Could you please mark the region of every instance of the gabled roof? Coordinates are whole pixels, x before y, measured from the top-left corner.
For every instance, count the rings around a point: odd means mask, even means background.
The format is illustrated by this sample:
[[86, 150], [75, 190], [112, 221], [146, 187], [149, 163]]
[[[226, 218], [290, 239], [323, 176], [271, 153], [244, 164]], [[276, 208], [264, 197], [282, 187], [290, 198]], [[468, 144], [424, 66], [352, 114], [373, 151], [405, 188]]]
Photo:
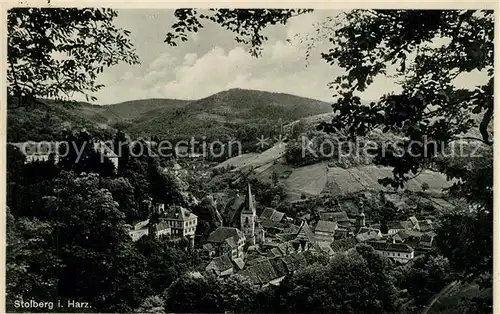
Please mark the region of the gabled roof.
[[338, 212], [324, 212], [320, 213], [320, 219], [325, 221], [329, 221], [340, 222], [349, 221], [349, 219], [346, 212], [344, 211], [340, 211]]
[[225, 239], [225, 243], [230, 247], [233, 249], [238, 247], [237, 243], [236, 242], [232, 236], [231, 238], [229, 238]]
[[223, 272], [233, 268], [233, 265], [230, 258], [226, 255], [224, 255], [217, 257], [213, 258], [211, 262], [207, 265], [206, 270], [214, 269], [217, 272]]
[[278, 278], [286, 275], [287, 274], [287, 270], [285, 265], [280, 257], [277, 258], [273, 258], [269, 259], [269, 260], [271, 264], [275, 270], [276, 274], [277, 274]]
[[408, 227], [408, 223], [405, 221], [388, 221], [387, 224], [388, 229], [406, 229]]
[[134, 230], [138, 230], [146, 228], [149, 223], [149, 219], [147, 219], [147, 220], [139, 222], [138, 223], [134, 225]]
[[176, 220], [180, 220], [184, 221], [196, 218], [197, 216], [193, 214], [188, 210], [181, 206], [173, 205], [175, 206], [171, 206], [164, 212], [163, 217], [167, 219]]
[[362, 227], [358, 230], [358, 234], [367, 233], [374, 233], [379, 234], [381, 233], [380, 229], [373, 228], [369, 227]]
[[271, 263], [267, 259], [263, 261], [252, 267], [256, 270], [256, 271], [259, 278], [262, 284], [266, 284], [273, 280], [278, 278], [278, 276]]
[[160, 231], [171, 229], [171, 228], [165, 221], [161, 221], [161, 219], [159, 222], [155, 223], [152, 225], [152, 229], [157, 232]]
[[295, 233], [280, 233], [275, 235], [277, 239], [287, 242], [288, 241], [290, 241], [296, 238], [297, 234], [297, 232], [293, 232]]
[[397, 233], [392, 235], [392, 239], [397, 242], [402, 242], [405, 240], [400, 236], [399, 232]]
[[366, 232], [360, 233], [356, 235], [356, 240], [359, 242], [364, 242], [370, 240], [377, 240], [381, 238], [380, 233], [376, 231], [368, 231]]
[[238, 270], [242, 270], [244, 268], [245, 264], [245, 263], [243, 259], [244, 258], [236, 258], [232, 260], [233, 264], [235, 265]]
[[272, 257], [279, 257], [283, 255], [281, 251], [276, 247], [277, 248], [272, 248], [270, 251], [271, 258]]
[[415, 250], [414, 249], [408, 245], [403, 243], [392, 243], [384, 242], [368, 241], [367, 244], [373, 247], [375, 250], [384, 251], [398, 252], [411, 253]]
[[261, 282], [257, 273], [257, 272], [252, 269], [252, 268], [249, 267], [239, 272], [238, 274], [249, 279], [253, 285], [260, 285], [261, 283]]
[[315, 230], [315, 232], [324, 232], [331, 233], [333, 234], [338, 227], [337, 222], [321, 220], [317, 223]]
[[306, 267], [308, 263], [307, 262], [303, 254], [301, 253], [293, 253], [282, 258], [282, 260], [288, 270], [288, 272], [292, 272], [302, 268]]
[[273, 213], [275, 210], [271, 208], [265, 208], [261, 214], [260, 217], [262, 220], [269, 219], [271, 219], [271, 217], [273, 214]]
[[132, 239], [134, 242], [140, 239], [141, 237], [149, 234], [149, 230], [147, 229], [140, 229], [138, 230], [133, 230], [129, 231], [129, 235]]
[[409, 237], [420, 238], [424, 233], [419, 231], [408, 229], [410, 230], [402, 230], [397, 233], [401, 234], [405, 234]]
[[211, 243], [205, 243], [207, 244], [203, 244], [202, 248], [207, 251], [213, 251], [214, 249], [214, 248]]
[[410, 216], [412, 217], [409, 217], [410, 222], [415, 226], [418, 224], [419, 224], [419, 223], [418, 219], [414, 216]]
[[326, 242], [318, 242], [318, 247], [324, 252], [329, 254], [333, 254], [334, 252], [330, 245], [330, 243]]
[[231, 227], [219, 227], [208, 236], [207, 242], [218, 243], [222, 243], [226, 241], [226, 239], [233, 238], [236, 242], [240, 239], [244, 237], [244, 235], [239, 229]]
[[281, 221], [283, 218], [285, 214], [282, 212], [275, 210], [274, 211], [270, 219], [271, 220], [275, 222], [281, 222]]
[[306, 221], [304, 221], [301, 225], [301, 226], [298, 232], [297, 233], [296, 239], [307, 239], [310, 243], [314, 244], [316, 241], [315, 236], [310, 227]]

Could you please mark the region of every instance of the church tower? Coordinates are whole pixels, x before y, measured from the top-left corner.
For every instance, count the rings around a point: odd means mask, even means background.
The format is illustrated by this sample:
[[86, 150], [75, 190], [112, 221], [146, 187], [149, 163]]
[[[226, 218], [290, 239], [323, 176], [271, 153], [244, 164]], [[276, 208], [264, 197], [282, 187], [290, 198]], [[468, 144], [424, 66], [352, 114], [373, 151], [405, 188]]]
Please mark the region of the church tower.
[[254, 198], [252, 194], [250, 184], [248, 184], [246, 194], [245, 200], [241, 212], [240, 217], [241, 229], [245, 235], [247, 242], [251, 245], [255, 245], [256, 241], [255, 236], [256, 212], [254, 202]]
[[357, 217], [357, 226], [358, 228], [365, 227], [365, 219], [364, 208], [364, 204], [361, 204], [358, 216]]

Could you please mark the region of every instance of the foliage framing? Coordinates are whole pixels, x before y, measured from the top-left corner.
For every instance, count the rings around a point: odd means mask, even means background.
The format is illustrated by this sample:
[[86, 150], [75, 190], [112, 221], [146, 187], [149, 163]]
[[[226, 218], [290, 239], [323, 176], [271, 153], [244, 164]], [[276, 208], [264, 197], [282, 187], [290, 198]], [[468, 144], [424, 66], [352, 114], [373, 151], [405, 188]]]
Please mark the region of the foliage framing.
[[96, 97], [90, 95], [104, 86], [95, 82], [97, 75], [103, 71], [104, 67], [108, 67], [124, 62], [131, 64], [138, 64], [138, 58], [128, 37], [131, 32], [116, 27], [112, 22], [118, 13], [112, 9], [80, 8], [14, 8], [8, 11], [7, 27], [8, 31], [8, 68], [7, 72], [9, 107], [21, 107], [36, 103], [38, 98], [52, 98], [58, 100], [68, 100], [76, 93], [83, 94], [87, 100], [95, 101]]

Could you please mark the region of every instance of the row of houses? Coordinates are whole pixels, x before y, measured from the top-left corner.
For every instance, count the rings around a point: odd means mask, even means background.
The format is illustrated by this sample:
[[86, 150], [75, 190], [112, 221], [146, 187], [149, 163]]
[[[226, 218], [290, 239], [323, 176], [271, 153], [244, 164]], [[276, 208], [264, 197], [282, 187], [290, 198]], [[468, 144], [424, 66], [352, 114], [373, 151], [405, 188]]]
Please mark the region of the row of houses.
[[[332, 255], [348, 251], [361, 242], [370, 245], [377, 251], [398, 263], [406, 263], [415, 257], [415, 247], [431, 247], [434, 234], [421, 226], [432, 225], [429, 221], [419, 221], [413, 216], [398, 224], [391, 225], [391, 233], [383, 234], [375, 223], [367, 227], [365, 214], [361, 208], [356, 218], [349, 218], [345, 212], [325, 212], [320, 214], [320, 219], [313, 228], [306, 220], [297, 225], [283, 213], [271, 208], [264, 208], [258, 217], [255, 200], [249, 184], [243, 201], [238, 204], [237, 210], [229, 226], [220, 226], [210, 234], [202, 248], [209, 260], [204, 271], [223, 277], [237, 273], [250, 279], [255, 285], [264, 286], [270, 284], [278, 284], [285, 275], [307, 266], [314, 256], [318, 254]], [[184, 238], [194, 239], [197, 222], [197, 217], [186, 209], [178, 206], [165, 207], [160, 205], [156, 208], [159, 215], [155, 222], [145, 221], [138, 224], [129, 232], [135, 241], [143, 236], [152, 233], [156, 236], [167, 235], [172, 238]]]
[[[21, 153], [23, 153], [25, 157], [25, 163], [30, 163], [40, 161], [47, 161], [52, 157], [55, 163], [58, 163], [61, 157], [67, 154], [71, 150], [81, 151], [83, 147], [72, 147], [70, 143], [66, 142], [38, 142], [28, 141], [26, 142], [13, 142], [7, 144], [17, 147]], [[119, 161], [119, 157], [104, 141], [95, 141], [91, 143], [93, 149], [102, 156], [108, 158], [113, 164], [116, 170], [118, 169]]]

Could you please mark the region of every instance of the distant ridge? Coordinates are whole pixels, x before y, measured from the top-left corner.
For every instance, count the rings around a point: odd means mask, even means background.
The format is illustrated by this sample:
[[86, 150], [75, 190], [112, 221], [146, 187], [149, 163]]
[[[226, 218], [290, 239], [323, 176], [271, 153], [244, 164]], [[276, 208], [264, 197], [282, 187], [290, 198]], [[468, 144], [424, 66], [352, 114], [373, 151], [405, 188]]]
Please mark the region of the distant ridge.
[[[187, 100], [154, 98], [134, 100], [108, 105], [94, 105], [86, 103], [78, 103], [71, 108], [66, 108], [58, 104], [48, 102], [48, 106], [39, 106], [35, 112], [28, 113], [22, 109], [8, 110], [8, 141], [22, 141], [30, 139], [34, 136], [38, 139], [53, 139], [54, 135], [60, 132], [61, 124], [75, 128], [84, 127], [88, 129], [113, 130], [119, 122], [121, 128], [135, 137], [147, 137], [152, 136], [169, 137], [224, 135], [231, 136], [235, 134], [241, 126], [248, 123], [261, 124], [282, 122], [287, 123], [310, 116], [331, 112], [331, 104], [318, 100], [287, 94], [237, 88], [233, 88], [196, 100]], [[43, 121], [33, 121], [48, 115], [52, 118]], [[20, 134], [19, 129], [23, 130]]]

